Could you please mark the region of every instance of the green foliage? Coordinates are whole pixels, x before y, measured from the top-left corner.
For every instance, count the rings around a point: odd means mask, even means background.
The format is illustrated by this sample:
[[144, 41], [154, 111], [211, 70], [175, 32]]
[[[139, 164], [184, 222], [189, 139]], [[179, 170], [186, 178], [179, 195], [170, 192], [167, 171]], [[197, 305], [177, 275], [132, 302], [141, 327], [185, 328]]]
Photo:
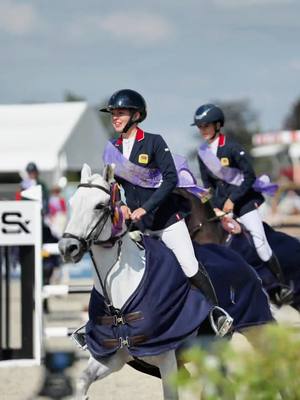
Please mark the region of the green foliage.
[[196, 393], [202, 394], [204, 400], [231, 400], [235, 399], [244, 400], [275, 400], [279, 399], [290, 400], [300, 399], [300, 387], [299, 383], [300, 371], [300, 336], [295, 330], [276, 325], [264, 327], [256, 339], [257, 345], [255, 350], [242, 351], [234, 348], [230, 342], [224, 342], [216, 343], [208, 352], [198, 347], [194, 347], [184, 353], [184, 359], [190, 363], [192, 373], [188, 374], [185, 369], [181, 369], [175, 379], [176, 384], [181, 387], [187, 387]]

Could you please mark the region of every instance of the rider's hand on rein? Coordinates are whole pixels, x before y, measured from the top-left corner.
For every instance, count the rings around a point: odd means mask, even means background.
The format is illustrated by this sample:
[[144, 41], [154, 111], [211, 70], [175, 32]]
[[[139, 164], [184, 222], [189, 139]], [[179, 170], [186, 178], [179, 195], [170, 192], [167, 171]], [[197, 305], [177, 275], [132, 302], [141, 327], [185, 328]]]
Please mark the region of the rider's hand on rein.
[[134, 221], [138, 221], [146, 214], [146, 210], [140, 207], [140, 208], [137, 209], [133, 211], [131, 215], [131, 219]]
[[122, 213], [125, 220], [131, 219], [131, 211], [129, 207], [125, 205], [122, 205], [120, 208]]
[[224, 204], [223, 208], [223, 212], [227, 214], [228, 213], [233, 211], [234, 205], [234, 204], [230, 198], [228, 198]]

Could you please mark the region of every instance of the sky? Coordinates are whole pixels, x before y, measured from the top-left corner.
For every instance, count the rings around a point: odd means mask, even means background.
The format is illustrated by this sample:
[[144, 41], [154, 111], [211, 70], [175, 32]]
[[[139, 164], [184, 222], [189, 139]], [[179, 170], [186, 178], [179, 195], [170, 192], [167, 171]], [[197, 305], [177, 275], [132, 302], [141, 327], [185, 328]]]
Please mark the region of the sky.
[[145, 97], [148, 107], [148, 117], [142, 127], [148, 131], [162, 134], [174, 150], [184, 152], [190, 145], [196, 129], [189, 126], [196, 108], [202, 104], [216, 99], [221, 101], [249, 99], [251, 107], [258, 113], [261, 131], [280, 130], [283, 121], [300, 94], [300, 0], [187, 0], [183, 2], [174, 0], [129, 1], [77, 0], [0, 0], [0, 104], [30, 102], [61, 102], [67, 90], [85, 98], [92, 106], [100, 103], [118, 89], [129, 88], [136, 90]]

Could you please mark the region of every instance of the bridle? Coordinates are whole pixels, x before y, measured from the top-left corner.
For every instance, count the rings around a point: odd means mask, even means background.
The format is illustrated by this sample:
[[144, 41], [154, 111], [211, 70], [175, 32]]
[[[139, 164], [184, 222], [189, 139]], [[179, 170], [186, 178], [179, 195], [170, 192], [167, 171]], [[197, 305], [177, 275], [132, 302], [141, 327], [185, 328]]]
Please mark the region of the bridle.
[[[108, 239], [104, 241], [99, 240], [99, 235], [100, 236], [109, 217], [112, 217], [114, 210], [114, 206], [111, 201], [111, 190], [108, 189], [101, 185], [85, 183], [86, 184], [81, 183], [76, 187], [96, 188], [105, 192], [110, 195], [110, 203], [102, 208], [103, 212], [100, 218], [99, 218], [94, 226], [85, 238], [66, 232], [62, 236], [62, 238], [70, 238], [78, 240], [82, 244], [84, 252], [88, 251], [92, 260], [94, 268], [96, 273], [103, 292], [104, 299], [109, 312], [113, 315], [118, 315], [119, 310], [115, 308], [112, 304], [107, 292], [106, 287], [106, 280], [111, 270], [119, 260], [120, 258], [122, 242], [122, 237], [127, 233], [130, 228], [131, 223], [124, 232], [119, 235], [113, 236], [113, 235]], [[101, 277], [98, 270], [91, 247], [94, 243], [100, 245], [107, 247], [112, 247], [118, 242], [118, 248], [117, 255], [116, 259], [109, 269], [104, 282]]]
[[[111, 201], [110, 203], [102, 208], [103, 212], [100, 217], [96, 222], [94, 226], [85, 238], [80, 236], [79, 236], [66, 232], [62, 235], [62, 238], [71, 238], [75, 239], [79, 241], [83, 247], [83, 251], [89, 251], [92, 244], [102, 244], [110, 242], [112, 238], [107, 239], [109, 240], [103, 241], [99, 240], [99, 236], [100, 236], [108, 219], [112, 215], [112, 211]], [[111, 196], [110, 190], [101, 185], [91, 184], [86, 183], [86, 184], [80, 183], [77, 188], [83, 187], [90, 188], [96, 188], [103, 191]], [[114, 238], [114, 242], [118, 239], [116, 238], [118, 237]]]

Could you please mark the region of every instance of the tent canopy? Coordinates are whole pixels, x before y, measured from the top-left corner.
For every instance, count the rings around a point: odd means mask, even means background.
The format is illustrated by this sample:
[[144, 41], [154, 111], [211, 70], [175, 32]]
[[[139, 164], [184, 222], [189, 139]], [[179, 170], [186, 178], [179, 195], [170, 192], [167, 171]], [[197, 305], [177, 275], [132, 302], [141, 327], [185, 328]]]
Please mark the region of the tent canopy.
[[102, 166], [101, 156], [107, 137], [103, 132], [96, 111], [88, 106], [86, 102], [66, 102], [68, 103], [9, 105], [0, 105], [0, 112], [1, 149], [0, 166], [0, 172], [16, 172], [24, 170], [29, 161], [35, 161], [41, 171], [49, 172], [55, 170], [79, 170], [85, 161], [93, 168], [98, 168]]

